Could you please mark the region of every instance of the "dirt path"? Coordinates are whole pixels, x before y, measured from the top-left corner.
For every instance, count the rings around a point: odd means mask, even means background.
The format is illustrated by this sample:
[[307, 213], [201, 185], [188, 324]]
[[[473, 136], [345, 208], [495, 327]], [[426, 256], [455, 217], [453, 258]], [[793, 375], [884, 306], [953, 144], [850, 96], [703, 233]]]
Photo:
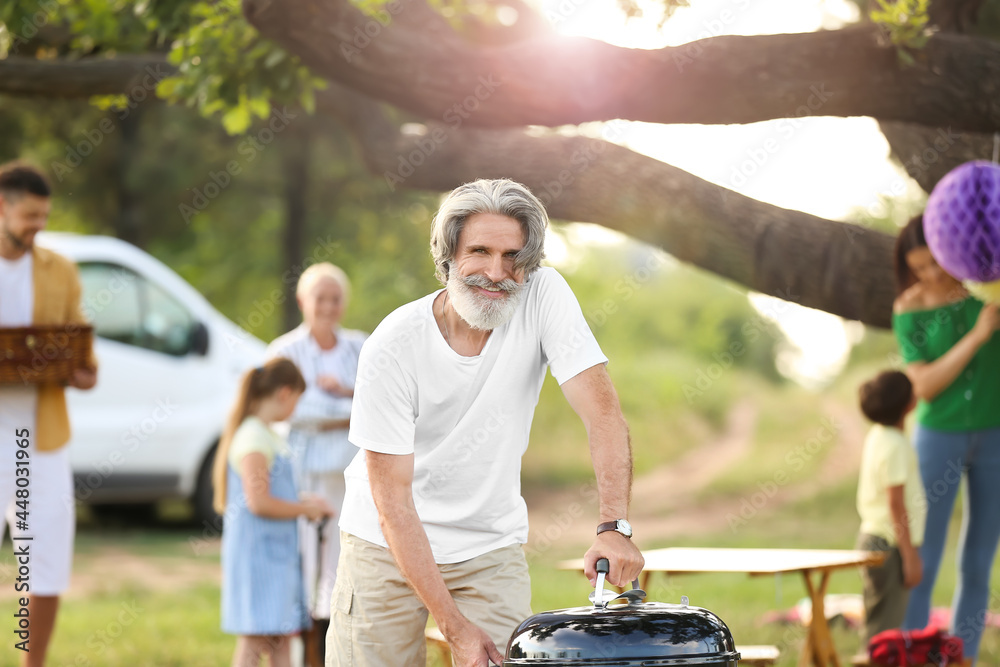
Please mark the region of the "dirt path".
[[[725, 428], [721, 436], [705, 444], [694, 447], [677, 462], [657, 469], [635, 479], [633, 485], [630, 519], [635, 526], [641, 528], [645, 539], [650, 541], [690, 532], [711, 532], [719, 529], [718, 518], [722, 517], [721, 527], [725, 528], [724, 511], [720, 516], [719, 508], [704, 504], [696, 505], [692, 502], [696, 492], [746, 455], [750, 449], [758, 412], [752, 401], [745, 399], [735, 405], [728, 415]], [[561, 545], [589, 545], [594, 535], [594, 518], [597, 512], [597, 496], [593, 484], [569, 491], [535, 494], [528, 499], [530, 530], [529, 547], [539, 549], [558, 540]], [[579, 511], [574, 511], [574, 506], [580, 506]]]
[[[632, 524], [642, 531], [644, 542], [662, 542], [673, 537], [719, 533], [730, 529], [728, 518], [740, 510], [742, 499], [724, 498], [697, 501], [698, 492], [707, 484], [748, 455], [752, 444], [758, 413], [753, 401], [745, 398], [730, 410], [723, 433], [717, 438], [694, 448], [678, 461], [634, 479], [630, 517]], [[826, 486], [832, 486], [856, 475], [866, 426], [857, 412], [831, 399], [822, 404], [828, 418], [824, 425], [833, 435], [820, 472], [814, 479], [787, 487], [768, 501], [756, 516], [767, 516], [786, 504], [809, 498]], [[562, 546], [586, 547], [592, 542], [598, 497], [592, 484], [571, 490], [554, 493], [537, 493], [528, 500], [531, 529], [528, 548], [544, 550], [557, 541]]]
[[221, 580], [221, 571], [217, 561], [176, 556], [140, 556], [119, 547], [109, 546], [79, 559], [74, 566], [68, 598], [82, 598], [101, 593], [116, 593], [124, 589], [142, 589], [154, 591], [172, 591], [181, 590], [208, 583], [220, 584]]

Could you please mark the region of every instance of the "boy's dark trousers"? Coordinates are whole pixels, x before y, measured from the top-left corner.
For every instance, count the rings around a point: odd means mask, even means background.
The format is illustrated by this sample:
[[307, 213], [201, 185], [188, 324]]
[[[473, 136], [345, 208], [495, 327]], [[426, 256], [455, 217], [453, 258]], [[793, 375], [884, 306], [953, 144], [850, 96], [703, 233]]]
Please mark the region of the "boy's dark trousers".
[[888, 552], [886, 560], [881, 566], [861, 568], [864, 587], [863, 595], [866, 615], [865, 628], [865, 644], [876, 634], [885, 630], [900, 628], [904, 619], [910, 591], [903, 584], [903, 568], [901, 555], [898, 548], [890, 545], [884, 538], [866, 534], [859, 534], [855, 549], [866, 551], [883, 551]]

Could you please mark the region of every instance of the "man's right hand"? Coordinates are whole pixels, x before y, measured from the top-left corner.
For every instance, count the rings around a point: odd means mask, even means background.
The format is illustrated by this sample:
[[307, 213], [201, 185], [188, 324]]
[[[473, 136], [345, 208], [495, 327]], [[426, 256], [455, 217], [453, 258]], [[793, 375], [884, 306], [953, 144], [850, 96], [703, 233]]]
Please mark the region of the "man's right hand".
[[503, 657], [499, 652], [495, 644], [486, 632], [466, 619], [462, 618], [460, 627], [445, 634], [451, 649], [453, 661], [456, 667], [488, 667], [492, 664], [503, 665]]

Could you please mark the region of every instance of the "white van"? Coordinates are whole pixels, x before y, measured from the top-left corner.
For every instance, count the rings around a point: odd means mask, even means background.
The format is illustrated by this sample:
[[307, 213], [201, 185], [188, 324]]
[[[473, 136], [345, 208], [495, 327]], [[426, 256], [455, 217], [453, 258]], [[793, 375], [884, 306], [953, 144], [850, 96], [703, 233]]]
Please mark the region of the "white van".
[[115, 238], [48, 232], [39, 234], [36, 242], [75, 261], [80, 268], [83, 312], [95, 327], [95, 351], [99, 361], [98, 384], [90, 391], [67, 390], [72, 436], [69, 446], [77, 499], [102, 509], [115, 505], [149, 505], [165, 498], [190, 498], [200, 520], [212, 518], [210, 464], [227, 414], [233, 402], [240, 374], [264, 360], [265, 344], [223, 316], [191, 286], [160, 261], [132, 245]]

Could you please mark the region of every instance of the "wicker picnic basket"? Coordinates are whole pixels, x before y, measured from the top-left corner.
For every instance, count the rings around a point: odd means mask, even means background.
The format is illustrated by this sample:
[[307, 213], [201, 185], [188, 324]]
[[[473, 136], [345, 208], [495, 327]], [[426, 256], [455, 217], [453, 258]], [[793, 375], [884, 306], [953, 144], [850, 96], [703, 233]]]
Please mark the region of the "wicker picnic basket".
[[65, 383], [71, 378], [75, 369], [87, 367], [93, 338], [93, 327], [89, 325], [70, 324], [7, 328], [0, 328], [0, 385], [33, 384], [50, 382]]

